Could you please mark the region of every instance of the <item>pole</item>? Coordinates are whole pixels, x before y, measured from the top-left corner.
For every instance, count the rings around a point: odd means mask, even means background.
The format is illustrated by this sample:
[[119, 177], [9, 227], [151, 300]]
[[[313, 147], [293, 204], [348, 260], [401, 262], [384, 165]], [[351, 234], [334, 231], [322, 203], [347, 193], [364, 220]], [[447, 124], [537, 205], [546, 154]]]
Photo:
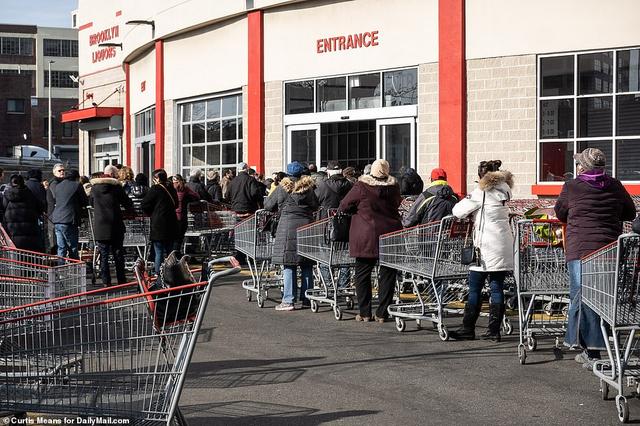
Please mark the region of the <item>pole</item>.
[[52, 158], [52, 116], [51, 93], [51, 64], [55, 62], [50, 60], [48, 63], [48, 151], [49, 151], [48, 155], [48, 159], [51, 160]]

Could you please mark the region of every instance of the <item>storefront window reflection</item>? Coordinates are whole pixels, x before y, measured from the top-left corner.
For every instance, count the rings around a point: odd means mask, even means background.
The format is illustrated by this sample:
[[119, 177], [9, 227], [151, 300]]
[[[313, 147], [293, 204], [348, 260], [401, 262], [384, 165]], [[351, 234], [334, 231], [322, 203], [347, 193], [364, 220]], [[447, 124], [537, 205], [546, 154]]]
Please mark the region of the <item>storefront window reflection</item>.
[[285, 114], [314, 113], [314, 83], [312, 79], [307, 81], [304, 81], [288, 83], [285, 86], [285, 105], [286, 107]]
[[573, 142], [545, 142], [541, 144], [540, 161], [540, 181], [563, 181], [574, 177], [573, 162]]
[[316, 80], [316, 85], [318, 112], [333, 111], [340, 111], [346, 109], [346, 77], [336, 77], [332, 78], [320, 79]]
[[380, 107], [380, 76], [379, 72], [374, 74], [369, 74], [349, 76], [349, 109], [354, 109], [373, 108]]
[[384, 73], [384, 106], [417, 105], [417, 69], [408, 69], [406, 70], [392, 71]]

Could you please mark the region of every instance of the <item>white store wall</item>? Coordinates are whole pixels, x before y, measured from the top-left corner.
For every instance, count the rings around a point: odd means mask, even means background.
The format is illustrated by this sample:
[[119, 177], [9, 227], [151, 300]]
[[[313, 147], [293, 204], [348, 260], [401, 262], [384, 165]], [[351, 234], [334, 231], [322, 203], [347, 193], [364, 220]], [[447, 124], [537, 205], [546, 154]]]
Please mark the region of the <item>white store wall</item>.
[[[156, 88], [155, 77], [155, 70], [156, 66], [155, 55], [155, 49], [150, 49], [146, 54], [140, 57], [135, 61], [130, 63], [130, 88], [131, 92], [130, 101], [131, 114], [135, 114], [141, 110], [146, 108], [155, 103]], [[144, 91], [143, 88], [143, 81], [144, 83]]]

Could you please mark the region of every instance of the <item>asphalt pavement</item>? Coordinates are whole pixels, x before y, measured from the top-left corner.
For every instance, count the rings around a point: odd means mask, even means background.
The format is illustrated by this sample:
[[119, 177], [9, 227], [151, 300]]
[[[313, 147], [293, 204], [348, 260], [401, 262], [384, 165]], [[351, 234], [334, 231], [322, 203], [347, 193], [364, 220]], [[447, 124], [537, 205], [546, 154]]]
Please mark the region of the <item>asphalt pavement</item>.
[[[275, 312], [276, 301], [268, 301], [262, 310], [254, 302], [247, 301], [240, 282], [248, 276], [239, 275], [216, 283], [179, 404], [191, 425], [297, 425], [348, 424], [432, 425], [469, 424], [595, 425], [618, 424], [614, 400], [601, 400], [598, 379], [574, 361], [575, 352], [565, 351], [562, 360], [554, 357], [552, 341], [539, 341], [537, 351], [528, 353], [527, 365], [520, 365], [517, 356], [517, 318], [514, 334], [497, 343], [478, 340], [469, 342], [441, 341], [430, 327], [419, 330], [410, 322], [404, 334], [396, 331], [394, 323], [363, 323], [354, 321], [355, 311], [346, 311], [343, 321], [336, 321], [327, 306], [314, 314], [309, 309], [290, 312]], [[640, 400], [629, 397], [630, 421], [640, 423]], [[446, 319], [451, 328], [460, 322], [460, 317]], [[478, 331], [483, 333], [487, 319], [480, 318]]]

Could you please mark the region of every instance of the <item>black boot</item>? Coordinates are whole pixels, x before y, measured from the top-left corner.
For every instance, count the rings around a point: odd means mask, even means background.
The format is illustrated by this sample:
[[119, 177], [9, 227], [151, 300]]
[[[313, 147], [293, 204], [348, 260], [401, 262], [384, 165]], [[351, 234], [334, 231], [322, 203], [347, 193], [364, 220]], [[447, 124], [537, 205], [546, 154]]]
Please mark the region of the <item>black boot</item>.
[[475, 325], [480, 312], [481, 305], [472, 305], [466, 302], [465, 306], [463, 319], [462, 326], [456, 330], [449, 332], [449, 337], [455, 340], [475, 340]]
[[504, 315], [505, 311], [505, 307], [504, 302], [500, 304], [490, 304], [489, 321], [488, 330], [482, 335], [482, 339], [487, 340], [491, 340], [495, 342], [501, 342], [501, 328]]

